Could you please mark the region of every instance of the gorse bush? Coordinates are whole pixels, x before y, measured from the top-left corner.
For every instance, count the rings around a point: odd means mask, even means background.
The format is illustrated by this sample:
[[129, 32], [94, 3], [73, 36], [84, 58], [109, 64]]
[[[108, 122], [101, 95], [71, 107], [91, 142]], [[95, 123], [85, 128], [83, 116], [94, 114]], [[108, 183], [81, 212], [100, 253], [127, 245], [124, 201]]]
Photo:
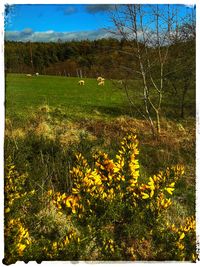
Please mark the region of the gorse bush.
[[26, 210], [30, 204], [30, 200], [31, 196], [36, 192], [34, 190], [27, 193], [24, 187], [27, 178], [27, 174], [20, 175], [17, 171], [14, 165], [12, 164], [11, 157], [9, 157], [6, 162], [5, 175], [6, 175], [5, 182], [5, 215], [6, 213], [5, 220], [5, 243], [6, 257], [8, 260], [8, 262], [18, 260], [22, 257], [25, 252], [29, 247], [32, 241], [29, 232], [24, 223], [24, 218], [26, 215]]
[[[91, 166], [81, 153], [77, 154], [74, 166], [70, 172], [71, 183], [66, 193], [56, 192], [52, 186], [44, 195], [43, 200], [45, 206], [35, 217], [38, 226], [33, 229], [29, 229], [19, 224], [18, 235], [23, 231], [23, 238], [16, 238], [10, 225], [12, 221], [11, 210], [6, 207], [9, 217], [5, 232], [6, 241], [11, 243], [6, 249], [5, 258], [8, 262], [18, 259], [27, 260], [26, 250], [31, 249], [31, 256], [27, 259], [42, 260], [174, 260], [195, 261], [196, 257], [195, 246], [195, 219], [191, 217], [183, 218], [183, 224], [179, 225], [169, 217], [167, 210], [173, 203], [173, 194], [177, 181], [181, 179], [185, 169], [182, 165], [172, 166], [145, 180], [140, 177], [140, 167], [137, 157], [139, 153], [137, 137], [133, 135], [129, 135], [122, 140], [120, 148], [114, 160], [110, 159], [108, 154], [99, 151], [93, 156], [94, 162]], [[6, 183], [5, 192], [7, 197], [9, 193], [11, 182]], [[23, 240], [23, 245], [16, 256], [15, 252]], [[6, 182], [13, 178], [10, 174], [6, 178]], [[8, 169], [13, 169], [12, 165], [8, 165]], [[19, 195], [18, 201], [24, 197]], [[15, 176], [20, 177], [16, 171]], [[16, 219], [21, 221], [21, 217]], [[6, 201], [10, 202], [6, 197]]]

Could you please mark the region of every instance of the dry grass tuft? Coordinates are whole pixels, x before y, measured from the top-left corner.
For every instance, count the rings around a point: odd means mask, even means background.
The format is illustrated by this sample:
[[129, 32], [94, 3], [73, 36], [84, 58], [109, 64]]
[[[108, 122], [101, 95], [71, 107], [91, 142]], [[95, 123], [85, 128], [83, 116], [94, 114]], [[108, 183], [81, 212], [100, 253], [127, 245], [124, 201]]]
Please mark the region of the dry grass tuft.
[[61, 134], [59, 139], [62, 146], [66, 146], [70, 145], [74, 143], [79, 143], [80, 141], [79, 134], [79, 130], [77, 129], [69, 129], [69, 130]]
[[73, 229], [75, 231], [78, 233], [78, 230], [74, 227], [69, 219], [68, 219], [66, 215], [58, 211], [58, 210], [54, 205], [50, 204], [39, 212], [35, 217], [36, 221], [36, 225], [35, 230], [40, 234], [47, 235], [51, 238], [52, 237], [56, 234], [57, 235], [61, 238], [65, 237], [66, 234]]
[[16, 128], [18, 129], [14, 129], [12, 132], [12, 134], [13, 138], [18, 139], [24, 139], [26, 136], [26, 132], [21, 128]]
[[5, 123], [5, 137], [10, 137], [16, 139], [24, 139], [26, 135], [26, 131], [22, 128], [14, 128], [12, 124], [11, 120], [6, 118]]
[[49, 113], [51, 110], [49, 106], [48, 105], [44, 105], [40, 107], [39, 106], [39, 110], [44, 113]]
[[51, 126], [45, 121], [41, 121], [43, 122], [40, 122], [34, 130], [34, 131], [37, 136], [46, 138], [50, 140], [54, 140], [55, 138], [55, 136]]

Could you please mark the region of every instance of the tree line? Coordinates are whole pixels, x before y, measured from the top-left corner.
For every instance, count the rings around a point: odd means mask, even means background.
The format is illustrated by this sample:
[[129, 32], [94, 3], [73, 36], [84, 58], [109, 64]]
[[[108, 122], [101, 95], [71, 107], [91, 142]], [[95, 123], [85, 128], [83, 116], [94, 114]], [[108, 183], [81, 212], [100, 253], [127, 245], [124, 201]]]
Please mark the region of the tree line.
[[116, 77], [116, 69], [114, 72], [111, 67], [114, 63], [114, 61], [117, 57], [118, 51], [122, 49], [125, 45], [125, 41], [110, 38], [108, 39], [103, 39], [91, 41], [87, 40], [81, 41], [57, 42], [51, 42], [47, 43], [43, 42], [23, 42], [5, 41], [5, 70], [9, 73], [32, 73], [39, 72], [40, 74], [51, 75], [76, 76], [80, 74], [80, 69], [83, 77], [95, 77], [100, 74], [107, 74], [108, 78]]

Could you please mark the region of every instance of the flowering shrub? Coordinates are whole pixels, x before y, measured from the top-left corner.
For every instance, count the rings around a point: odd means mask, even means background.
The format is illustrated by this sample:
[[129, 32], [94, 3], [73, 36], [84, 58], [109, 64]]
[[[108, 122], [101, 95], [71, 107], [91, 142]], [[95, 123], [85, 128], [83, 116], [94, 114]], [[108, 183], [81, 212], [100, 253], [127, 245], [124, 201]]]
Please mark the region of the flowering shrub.
[[[86, 159], [80, 153], [76, 157], [76, 164], [71, 171], [72, 185], [70, 194], [49, 191], [49, 195], [51, 195], [53, 203], [63, 212], [65, 212], [80, 224], [89, 225], [90, 230], [90, 240], [94, 240], [101, 251], [101, 255], [102, 259], [120, 259], [127, 256], [127, 247], [123, 248], [123, 244], [125, 240], [131, 243], [135, 239], [139, 239], [144, 240], [149, 239], [153, 240], [155, 236], [160, 235], [164, 228], [158, 226], [163, 223], [162, 217], [167, 209], [172, 205], [172, 197], [176, 183], [184, 173], [184, 167], [179, 165], [168, 168], [149, 178], [146, 183], [140, 181], [139, 164], [137, 156], [139, 154], [137, 136], [130, 135], [122, 140], [120, 149], [115, 160], [110, 159], [106, 153], [99, 152], [94, 155], [95, 166], [92, 170]], [[137, 229], [136, 234], [132, 232], [133, 225]], [[133, 259], [138, 259], [135, 251]], [[157, 255], [151, 255], [153, 260]], [[178, 243], [175, 241], [178, 252]], [[121, 252], [120, 257], [116, 251]], [[194, 258], [191, 254], [190, 261]], [[185, 258], [180, 256], [183, 261]], [[126, 232], [129, 232], [128, 236]]]
[[23, 223], [19, 220], [21, 219], [12, 219], [8, 221], [8, 222], [5, 229], [5, 234], [7, 245], [8, 251], [9, 251], [11, 255], [10, 254], [11, 257], [15, 256], [17, 260], [18, 259], [23, 256], [23, 254], [26, 248], [30, 245], [32, 241], [30, 237], [28, 229], [24, 227]]
[[16, 202], [16, 200], [20, 199], [26, 195], [27, 193], [23, 191], [23, 186], [27, 177], [27, 174], [19, 175], [15, 168], [15, 165], [11, 163], [11, 158], [9, 157], [6, 162], [6, 167], [5, 190], [5, 213], [9, 213]]
[[[139, 172], [139, 164], [136, 158], [139, 152], [138, 149], [138, 144], [135, 136], [129, 136], [121, 142], [122, 146], [121, 149], [116, 157], [116, 161], [110, 160], [107, 154], [100, 152], [94, 156], [95, 162], [95, 167], [92, 171], [87, 162], [81, 154], [76, 155], [77, 165], [71, 170], [72, 179], [73, 183], [70, 195], [62, 194], [61, 196], [60, 192], [54, 193], [53, 202], [60, 209], [65, 206], [68, 213], [76, 214], [81, 218], [86, 213], [94, 213], [99, 211], [93, 207], [95, 206], [102, 205], [115, 200], [121, 201], [133, 207], [139, 207], [141, 203], [145, 203], [146, 208], [154, 212], [158, 213], [165, 209], [167, 209], [172, 203], [170, 196], [171, 196], [174, 190], [176, 182], [184, 172], [183, 166], [176, 166], [168, 169], [164, 172], [159, 172], [159, 174], [149, 178], [149, 180], [146, 184], [138, 182]], [[48, 191], [50, 195], [53, 191]]]
[[27, 174], [20, 175], [17, 171], [14, 164], [13, 164], [10, 156], [6, 161], [5, 178], [5, 212], [6, 216], [5, 221], [5, 238], [6, 260], [7, 262], [14, 261], [21, 258], [31, 244], [33, 240], [31, 238], [29, 234], [29, 230], [27, 229], [22, 221], [23, 214], [22, 210], [25, 208], [25, 204], [28, 200], [28, 198], [34, 194], [34, 190], [27, 193], [25, 190], [24, 185], [27, 178]]
[[31, 196], [34, 192], [25, 193], [23, 188], [26, 178], [17, 173], [11, 163], [7, 164], [8, 169], [5, 186], [5, 211], [8, 215], [5, 230], [6, 242], [12, 244], [7, 248], [8, 257], [16, 259], [25, 257], [27, 251], [31, 247], [32, 259], [61, 260], [186, 260], [195, 261], [196, 257], [195, 246], [195, 221], [194, 217], [183, 218], [183, 224], [178, 226], [170, 221], [166, 211], [173, 203], [173, 195], [177, 181], [181, 178], [184, 172], [184, 167], [180, 165], [170, 167], [147, 179], [142, 179], [140, 175], [140, 167], [137, 157], [139, 153], [137, 137], [133, 135], [129, 135], [122, 140], [120, 148], [114, 160], [110, 159], [107, 153], [99, 152], [94, 155], [94, 164], [92, 168], [82, 154], [77, 154], [75, 165], [71, 170], [71, 186], [68, 191], [63, 193], [54, 191], [52, 186], [43, 196], [44, 208], [34, 217], [38, 220], [35, 229], [29, 229], [23, 224], [23, 220], [18, 217], [12, 218], [15, 214], [13, 206], [27, 195]]
[[171, 234], [172, 232], [171, 238], [171, 242], [173, 245], [174, 254], [174, 258], [178, 260], [189, 260], [196, 261], [197, 257], [196, 252], [195, 254], [196, 244], [196, 223], [194, 218], [193, 216], [191, 217], [187, 217], [185, 220], [183, 225], [175, 226], [175, 224], [167, 224], [167, 229]]

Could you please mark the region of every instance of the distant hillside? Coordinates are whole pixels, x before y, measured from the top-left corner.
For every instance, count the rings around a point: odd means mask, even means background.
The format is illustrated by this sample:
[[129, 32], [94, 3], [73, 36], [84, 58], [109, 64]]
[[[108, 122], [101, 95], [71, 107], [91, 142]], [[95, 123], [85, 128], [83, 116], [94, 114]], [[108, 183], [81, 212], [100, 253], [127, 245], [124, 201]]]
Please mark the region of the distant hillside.
[[107, 77], [113, 77], [118, 76], [117, 72], [114, 67], [116, 59], [120, 59], [119, 51], [123, 50], [128, 48], [129, 44], [123, 40], [119, 41], [115, 39], [100, 39], [102, 40], [88, 41], [90, 40], [82, 41], [73, 41], [62, 43], [49, 43], [11, 42], [9, 41], [5, 42], [5, 67], [7, 72], [12, 73], [33, 73], [38, 72], [42, 74], [73, 76], [81, 75], [89, 77], [94, 77], [97, 75], [103, 75]]

